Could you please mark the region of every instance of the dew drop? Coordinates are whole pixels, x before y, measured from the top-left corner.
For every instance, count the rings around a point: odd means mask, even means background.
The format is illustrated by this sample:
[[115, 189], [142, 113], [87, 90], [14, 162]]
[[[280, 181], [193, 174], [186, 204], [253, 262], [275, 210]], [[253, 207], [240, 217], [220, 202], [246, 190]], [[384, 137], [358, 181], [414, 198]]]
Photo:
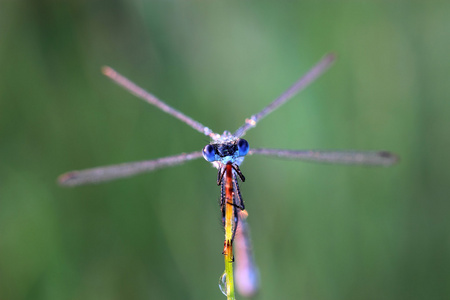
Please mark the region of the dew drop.
[[227, 296], [227, 280], [226, 272], [225, 272], [220, 276], [219, 281], [219, 287], [222, 293], [226, 296]]

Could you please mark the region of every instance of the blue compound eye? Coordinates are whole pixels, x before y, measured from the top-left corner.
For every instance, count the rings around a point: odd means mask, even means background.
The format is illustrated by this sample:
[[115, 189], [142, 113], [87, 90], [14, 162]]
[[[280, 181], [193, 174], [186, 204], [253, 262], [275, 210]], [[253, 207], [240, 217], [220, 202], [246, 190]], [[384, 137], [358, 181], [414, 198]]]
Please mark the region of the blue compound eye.
[[214, 148], [210, 143], [203, 148], [202, 153], [203, 156], [206, 161], [211, 162], [215, 161], [215, 150]]
[[239, 154], [239, 156], [244, 156], [248, 153], [249, 149], [249, 145], [247, 141], [244, 139], [239, 139], [238, 143], [237, 143]]

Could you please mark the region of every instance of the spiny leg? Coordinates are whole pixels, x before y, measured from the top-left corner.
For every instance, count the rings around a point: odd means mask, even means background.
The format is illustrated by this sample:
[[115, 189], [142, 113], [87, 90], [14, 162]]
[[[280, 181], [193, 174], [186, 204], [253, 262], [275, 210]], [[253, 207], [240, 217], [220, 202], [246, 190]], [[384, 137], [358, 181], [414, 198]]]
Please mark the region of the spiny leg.
[[223, 179], [226, 169], [225, 167], [221, 167], [220, 169], [219, 167], [217, 181], [217, 185], [220, 185], [223, 181]]
[[[233, 231], [231, 240], [231, 244], [233, 244], [237, 229], [239, 221], [239, 216], [238, 214], [240, 209], [237, 205], [236, 203], [238, 198], [236, 191], [233, 196], [233, 206], [234, 224]], [[234, 261], [234, 256], [233, 259]]]
[[225, 183], [223, 180], [221, 183], [221, 194], [219, 203], [222, 216], [222, 226], [225, 227], [225, 217], [226, 207], [225, 203], [226, 199], [225, 190]]
[[232, 164], [232, 166], [235, 171], [239, 176], [239, 177], [243, 183], [244, 181], [245, 183], [245, 178], [241, 171], [240, 170], [238, 165], [234, 164]]
[[[233, 186], [234, 190], [233, 195], [234, 217], [234, 225], [232, 239], [231, 241], [233, 244], [236, 233], [239, 221], [239, 213], [241, 210], [245, 210], [244, 202], [243, 201], [238, 182], [236, 174], [233, 174]], [[242, 173], [241, 174], [243, 177]]]
[[239, 185], [237, 180], [234, 181], [234, 186], [236, 193], [237, 198], [236, 207], [240, 209], [241, 210], [245, 210], [245, 207], [244, 202], [241, 195]]

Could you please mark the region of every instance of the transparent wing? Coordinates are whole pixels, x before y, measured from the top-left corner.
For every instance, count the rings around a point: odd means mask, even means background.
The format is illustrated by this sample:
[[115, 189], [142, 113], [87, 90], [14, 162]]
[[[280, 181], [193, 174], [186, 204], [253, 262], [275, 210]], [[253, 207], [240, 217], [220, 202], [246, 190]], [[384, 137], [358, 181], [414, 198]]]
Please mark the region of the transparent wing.
[[238, 129], [234, 134], [234, 136], [239, 137], [243, 136], [250, 128], [255, 127], [258, 122], [263, 118], [285, 103], [300, 91], [311, 83], [328, 69], [335, 60], [335, 54], [328, 54], [323, 58], [311, 69], [303, 76], [297, 81], [286, 91], [280, 96], [258, 113], [245, 120], [245, 124]]
[[218, 136], [212, 130], [200, 123], [189, 117], [160, 100], [156, 97], [135, 84], [125, 77], [113, 69], [105, 65], [102, 70], [103, 74], [113, 80], [113, 81], [127, 90], [131, 93], [149, 103], [157, 107], [163, 111], [180, 120], [194, 129], [200, 132], [205, 135], [212, 137]]
[[322, 162], [327, 163], [348, 164], [371, 165], [388, 166], [394, 164], [398, 161], [398, 157], [394, 154], [386, 151], [334, 151], [312, 150], [290, 150], [268, 149], [250, 149], [248, 154], [252, 155], [254, 154], [272, 156], [283, 158], [310, 161]]
[[234, 244], [235, 256], [236, 257], [235, 264], [235, 281], [238, 292], [243, 296], [250, 298], [254, 297], [259, 292], [260, 284], [259, 271], [255, 262], [249, 231], [249, 227], [246, 219], [248, 214], [245, 210], [239, 212], [239, 221]]
[[202, 157], [201, 151], [195, 151], [197, 152], [187, 153], [152, 160], [136, 162], [126, 163], [89, 169], [78, 171], [73, 171], [60, 175], [58, 179], [59, 184], [66, 186], [74, 186], [97, 183], [132, 176], [140, 173], [153, 171], [165, 167], [178, 165], [188, 161]]

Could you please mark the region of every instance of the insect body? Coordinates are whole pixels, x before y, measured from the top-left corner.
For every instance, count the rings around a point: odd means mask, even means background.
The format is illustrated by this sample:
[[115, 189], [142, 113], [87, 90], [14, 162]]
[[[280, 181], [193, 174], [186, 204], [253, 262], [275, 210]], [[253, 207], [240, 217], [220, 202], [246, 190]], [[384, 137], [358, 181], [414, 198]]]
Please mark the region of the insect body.
[[246, 215], [244, 203], [239, 189], [238, 178], [245, 182], [245, 178], [239, 168], [246, 155], [262, 155], [299, 160], [347, 164], [374, 165], [386, 166], [394, 164], [398, 159], [394, 154], [384, 151], [338, 151], [316, 150], [287, 150], [260, 148], [250, 149], [248, 142], [242, 138], [248, 130], [256, 126], [259, 121], [285, 103], [327, 70], [334, 60], [334, 55], [330, 54], [326, 56], [288, 89], [276, 99], [256, 114], [245, 120], [244, 124], [233, 133], [226, 131], [221, 135], [213, 132], [212, 130], [168, 105], [132, 82], [109, 67], [103, 69], [104, 74], [133, 94], [183, 122], [199, 132], [211, 138], [211, 143], [205, 146], [202, 151], [198, 151], [144, 161], [127, 163], [78, 171], [73, 171], [59, 176], [59, 184], [67, 186], [73, 186], [101, 182], [135, 175], [140, 173], [153, 171], [158, 169], [177, 165], [202, 157], [218, 169], [217, 184], [221, 186], [220, 204], [225, 231], [224, 254], [226, 258], [226, 273], [231, 275], [227, 279], [227, 287], [232, 280], [232, 268], [227, 270], [227, 261], [233, 261], [232, 244], [235, 236], [239, 220], [239, 215]]

